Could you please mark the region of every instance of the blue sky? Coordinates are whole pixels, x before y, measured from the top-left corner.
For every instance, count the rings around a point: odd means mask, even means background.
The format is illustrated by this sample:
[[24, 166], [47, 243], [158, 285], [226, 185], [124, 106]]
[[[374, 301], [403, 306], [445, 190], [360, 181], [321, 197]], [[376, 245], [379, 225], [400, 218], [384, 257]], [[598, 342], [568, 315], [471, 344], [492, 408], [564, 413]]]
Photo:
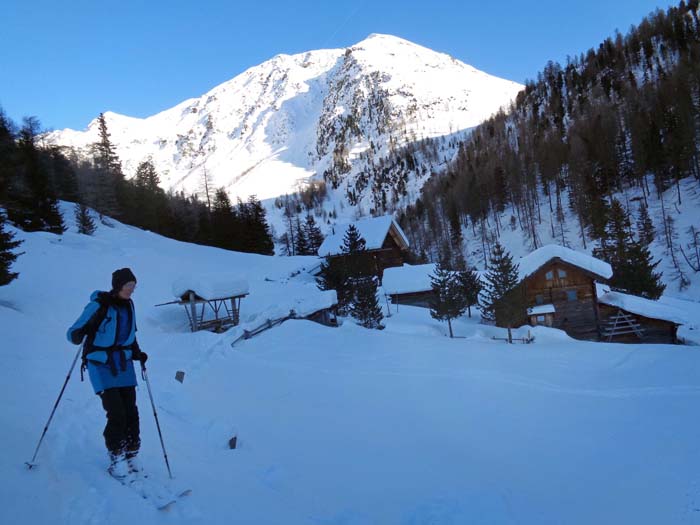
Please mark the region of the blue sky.
[[546, 0], [528, 2], [502, 0], [495, 2], [464, 0], [343, 1], [315, 2], [305, 0], [241, 2], [231, 1], [110, 1], [4, 0], [0, 9], [0, 105], [11, 118], [19, 122], [22, 116], [36, 115], [45, 127], [83, 129], [99, 112], [109, 110], [135, 117], [147, 117], [192, 97], [198, 97], [215, 86], [280, 53], [291, 54], [315, 49], [348, 47], [374, 33], [392, 34], [450, 55], [488, 73], [519, 82], [534, 78], [549, 59], [561, 62], [594, 46], [618, 29], [623, 33], [653, 10], [678, 4], [661, 0], [620, 0], [573, 2]]

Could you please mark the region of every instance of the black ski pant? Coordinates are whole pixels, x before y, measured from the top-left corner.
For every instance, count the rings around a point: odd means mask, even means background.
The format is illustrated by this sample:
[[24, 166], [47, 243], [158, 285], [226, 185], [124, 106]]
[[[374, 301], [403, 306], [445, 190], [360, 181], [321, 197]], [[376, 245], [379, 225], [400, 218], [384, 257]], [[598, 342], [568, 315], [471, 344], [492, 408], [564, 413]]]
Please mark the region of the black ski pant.
[[138, 409], [136, 405], [136, 388], [132, 386], [106, 389], [99, 394], [106, 414], [107, 422], [103, 434], [106, 446], [109, 452], [116, 455], [123, 453], [136, 455], [140, 446], [140, 434]]

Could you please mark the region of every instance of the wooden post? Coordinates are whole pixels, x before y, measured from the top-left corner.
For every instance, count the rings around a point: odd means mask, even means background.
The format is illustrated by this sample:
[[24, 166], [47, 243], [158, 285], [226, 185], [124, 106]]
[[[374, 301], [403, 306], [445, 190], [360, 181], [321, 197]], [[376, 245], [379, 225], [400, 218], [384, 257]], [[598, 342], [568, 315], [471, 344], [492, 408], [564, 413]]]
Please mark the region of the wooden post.
[[[236, 304], [236, 300], [235, 298], [231, 298], [232, 317], [233, 325], [236, 326], [239, 324], [239, 308]], [[240, 303], [240, 299], [238, 299], [239, 305]]]
[[190, 306], [192, 318], [191, 324], [192, 332], [195, 332], [197, 329], [197, 317], [195, 301], [195, 295], [193, 291], [189, 291], [189, 296]]

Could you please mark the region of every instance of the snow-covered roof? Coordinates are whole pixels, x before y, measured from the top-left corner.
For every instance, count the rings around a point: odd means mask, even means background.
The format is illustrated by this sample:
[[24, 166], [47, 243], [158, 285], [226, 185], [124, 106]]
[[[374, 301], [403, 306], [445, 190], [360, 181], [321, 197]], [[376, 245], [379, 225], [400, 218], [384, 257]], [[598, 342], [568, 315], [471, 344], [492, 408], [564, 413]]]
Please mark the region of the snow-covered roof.
[[182, 276], [175, 281], [172, 286], [172, 291], [175, 297], [179, 299], [190, 291], [194, 292], [198, 296], [206, 300], [212, 300], [247, 295], [249, 292], [249, 286], [247, 281], [233, 278], [220, 274], [202, 274], [194, 275]]
[[315, 313], [332, 307], [337, 304], [337, 292], [334, 290], [324, 290], [326, 291], [315, 290], [314, 293], [301, 297], [297, 298], [294, 302], [293, 308], [298, 317], [306, 317]]
[[544, 305], [540, 305], [532, 307], [527, 309], [528, 315], [542, 315], [546, 314], [555, 313], [555, 308], [553, 304], [548, 304]]
[[610, 306], [616, 307], [633, 314], [648, 318], [666, 321], [678, 324], [685, 324], [689, 322], [689, 317], [681, 310], [673, 306], [663, 304], [656, 301], [611, 290], [605, 286], [597, 285], [598, 302]]
[[319, 248], [318, 255], [323, 257], [335, 255], [342, 253], [342, 248], [345, 234], [349, 224], [353, 224], [358, 230], [360, 234], [366, 241], [366, 250], [380, 249], [393, 224], [393, 228], [407, 248], [410, 244], [405, 234], [391, 215], [363, 219], [344, 224], [337, 224], [334, 226], [333, 233], [329, 234]]
[[525, 256], [518, 261], [519, 269], [519, 277], [521, 281], [534, 273], [552, 259], [558, 258], [572, 265], [579, 267], [604, 279], [608, 279], [612, 277], [613, 272], [611, 266], [607, 263], [584, 253], [575, 251], [560, 245], [550, 244], [542, 247]]
[[399, 267], [388, 268], [384, 270], [382, 281], [382, 285], [387, 295], [400, 294], [422, 292], [431, 290], [431, 284], [430, 275], [434, 274], [436, 265], [433, 263], [412, 266], [404, 264], [403, 266]]

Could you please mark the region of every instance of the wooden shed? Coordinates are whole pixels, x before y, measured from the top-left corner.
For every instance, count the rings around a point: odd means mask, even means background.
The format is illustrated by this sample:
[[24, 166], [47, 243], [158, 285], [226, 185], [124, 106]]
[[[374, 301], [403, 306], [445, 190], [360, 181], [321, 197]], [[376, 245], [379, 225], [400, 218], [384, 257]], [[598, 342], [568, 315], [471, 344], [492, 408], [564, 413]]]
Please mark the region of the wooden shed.
[[404, 265], [400, 267], [387, 268], [384, 272], [382, 280], [382, 287], [386, 295], [390, 298], [391, 302], [397, 306], [397, 311], [400, 304], [420, 307], [429, 308], [434, 294], [433, 294], [430, 277], [434, 274], [436, 265], [432, 264], [414, 265]]
[[598, 291], [599, 312], [601, 317], [601, 339], [607, 341], [629, 343], [664, 343], [673, 344], [678, 342], [677, 335], [678, 327], [687, 322], [686, 315], [677, 308], [644, 298], [609, 290], [599, 286]]
[[612, 270], [609, 264], [588, 255], [557, 245], [547, 245], [533, 252], [519, 261], [519, 274], [528, 310], [528, 316], [531, 324], [542, 324], [563, 330], [573, 337], [580, 339], [598, 340], [599, 336], [599, 315], [596, 288], [596, 282], [606, 282], [612, 275]]
[[381, 279], [384, 269], [403, 265], [406, 259], [410, 245], [406, 235], [396, 221], [390, 215], [372, 218], [365, 218], [351, 223], [335, 225], [320, 247], [318, 253], [319, 257], [338, 258], [347, 256], [342, 253], [345, 234], [349, 225], [353, 224], [365, 240], [366, 244], [366, 251], [360, 256], [368, 259], [368, 265], [375, 270], [376, 275]]

